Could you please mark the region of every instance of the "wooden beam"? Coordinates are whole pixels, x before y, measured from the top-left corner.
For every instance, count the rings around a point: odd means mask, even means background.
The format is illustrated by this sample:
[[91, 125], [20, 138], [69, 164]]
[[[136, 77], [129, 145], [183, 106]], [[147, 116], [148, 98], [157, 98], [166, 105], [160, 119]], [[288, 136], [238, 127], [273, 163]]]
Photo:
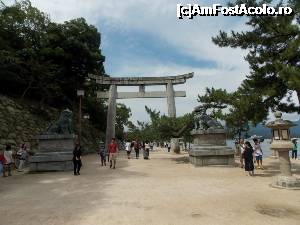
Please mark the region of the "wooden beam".
[[185, 83], [187, 79], [193, 78], [194, 72], [176, 76], [155, 77], [117, 77], [101, 76], [89, 75], [90, 78], [95, 80], [97, 84], [108, 85], [127, 86], [131, 86], [148, 85], [146, 86], [153, 85], [165, 85], [170, 82], [174, 85], [179, 84], [183, 84]]
[[[123, 99], [140, 98], [167, 98], [167, 93], [163, 91], [153, 91], [151, 92], [118, 92], [117, 95], [117, 99]], [[97, 98], [106, 99], [110, 98], [109, 97], [109, 92], [97, 92]], [[186, 92], [184, 91], [175, 91], [174, 93], [174, 97], [186, 97]]]

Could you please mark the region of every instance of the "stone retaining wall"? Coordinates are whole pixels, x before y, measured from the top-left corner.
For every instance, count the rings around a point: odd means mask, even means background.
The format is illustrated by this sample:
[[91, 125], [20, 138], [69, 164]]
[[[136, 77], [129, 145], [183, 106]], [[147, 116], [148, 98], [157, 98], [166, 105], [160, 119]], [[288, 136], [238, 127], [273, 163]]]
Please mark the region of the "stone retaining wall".
[[[20, 145], [24, 142], [28, 144], [31, 150], [35, 151], [37, 148], [36, 136], [38, 135], [48, 127], [50, 123], [56, 120], [59, 116], [61, 110], [46, 106], [42, 109], [36, 102], [22, 101], [6, 96], [0, 95], [0, 151], [4, 150], [6, 144], [11, 144], [14, 151], [18, 150]], [[93, 152], [97, 150], [97, 146], [100, 140], [100, 132], [93, 127], [88, 121], [82, 121], [82, 140], [84, 148], [87, 152]], [[76, 124], [74, 124], [74, 128], [76, 129]], [[77, 116], [75, 111], [75, 113], [75, 119]]]

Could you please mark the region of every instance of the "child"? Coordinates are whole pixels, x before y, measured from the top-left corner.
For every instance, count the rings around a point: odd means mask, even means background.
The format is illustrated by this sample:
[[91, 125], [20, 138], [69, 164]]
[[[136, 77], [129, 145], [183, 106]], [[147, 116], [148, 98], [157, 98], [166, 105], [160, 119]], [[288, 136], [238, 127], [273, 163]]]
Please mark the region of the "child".
[[292, 155], [292, 159], [297, 159], [297, 139], [295, 138], [293, 139], [292, 140], [293, 144]]
[[101, 166], [106, 166], [106, 153], [105, 148], [100, 147], [99, 156], [100, 154], [101, 162]]

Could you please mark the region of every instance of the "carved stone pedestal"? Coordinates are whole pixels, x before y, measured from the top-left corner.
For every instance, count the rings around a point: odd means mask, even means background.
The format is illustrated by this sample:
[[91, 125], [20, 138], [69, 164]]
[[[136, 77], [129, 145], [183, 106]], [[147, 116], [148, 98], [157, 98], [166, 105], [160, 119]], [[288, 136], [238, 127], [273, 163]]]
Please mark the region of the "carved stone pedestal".
[[74, 144], [75, 136], [71, 134], [53, 134], [49, 135], [40, 135], [37, 137], [39, 142], [39, 149], [34, 155], [29, 158], [30, 166], [30, 172], [49, 171], [65, 171], [73, 169], [73, 161], [72, 163]]
[[[300, 179], [296, 178], [297, 177], [292, 176], [290, 159], [289, 154], [289, 148], [285, 148], [287, 149], [280, 149], [278, 152], [278, 156], [280, 164], [280, 170], [281, 174], [273, 178], [273, 182], [271, 183], [271, 187], [286, 189], [290, 189], [299, 190], [300, 188]], [[281, 145], [283, 145], [282, 143], [281, 141]], [[288, 144], [290, 143], [285, 143]]]
[[226, 145], [226, 134], [224, 129], [213, 129], [209, 128], [208, 130], [197, 130], [191, 131], [194, 139], [194, 145], [190, 151], [189, 150], [189, 155], [190, 161], [193, 165], [197, 167], [206, 166], [216, 165], [225, 166], [234, 166], [234, 150], [227, 146]]

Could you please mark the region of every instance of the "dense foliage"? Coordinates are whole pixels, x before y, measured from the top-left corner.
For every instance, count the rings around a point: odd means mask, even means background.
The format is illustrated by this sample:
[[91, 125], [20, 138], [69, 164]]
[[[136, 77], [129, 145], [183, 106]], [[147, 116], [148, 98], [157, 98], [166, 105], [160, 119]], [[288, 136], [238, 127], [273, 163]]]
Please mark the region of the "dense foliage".
[[78, 100], [76, 94], [76, 89], [85, 89], [85, 96], [83, 100], [83, 112], [90, 114], [90, 119], [96, 127], [104, 131], [106, 124], [106, 109], [102, 102], [96, 99], [95, 92], [106, 87], [101, 87], [92, 83], [85, 85], [85, 82], [89, 74], [104, 75], [104, 68], [103, 64], [105, 59], [100, 50], [101, 39], [100, 34], [95, 27], [86, 23], [85, 19], [81, 18], [70, 20], [61, 24], [52, 22], [48, 16], [31, 5], [30, 1], [26, 0], [22, 1], [16, 1], [12, 6], [7, 6], [0, 0], [0, 93], [15, 97], [24, 98], [37, 101], [42, 105], [49, 105], [60, 108], [71, 107], [76, 113]]
[[186, 114], [183, 116], [175, 118], [172, 118], [165, 115], [160, 115], [160, 111], [153, 110], [146, 106], [145, 105], [145, 109], [150, 118], [150, 122], [138, 122], [138, 126], [133, 125], [129, 126], [128, 136], [127, 136], [129, 140], [134, 140], [136, 139], [144, 141], [157, 141], [159, 142], [168, 141], [172, 138], [179, 138], [183, 137], [185, 142], [191, 142], [191, 137], [190, 132], [193, 127], [193, 114]]
[[82, 86], [89, 73], [99, 74], [100, 75], [104, 73], [104, 69], [103, 65], [104, 59], [100, 50], [100, 34], [94, 26], [88, 25], [83, 18], [76, 19], [59, 24], [52, 22], [48, 16], [32, 6], [29, 0], [17, 2], [11, 6], [6, 6], [2, 4], [0, 10], [0, 76], [1, 80], [0, 87], [1, 92], [23, 97], [27, 96], [48, 103], [63, 103], [74, 100], [76, 96], [76, 90]]

